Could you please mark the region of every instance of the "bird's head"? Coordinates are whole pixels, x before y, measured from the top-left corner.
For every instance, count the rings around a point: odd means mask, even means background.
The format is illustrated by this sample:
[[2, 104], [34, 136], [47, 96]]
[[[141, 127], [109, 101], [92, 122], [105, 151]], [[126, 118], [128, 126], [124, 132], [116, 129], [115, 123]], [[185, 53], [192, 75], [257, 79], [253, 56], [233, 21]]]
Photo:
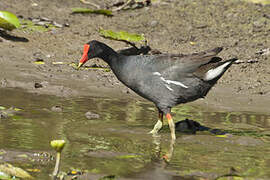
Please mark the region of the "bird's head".
[[89, 60], [93, 58], [99, 57], [103, 54], [104, 48], [102, 48], [103, 45], [104, 44], [97, 41], [93, 40], [94, 41], [91, 41], [85, 44], [84, 47], [83, 54], [79, 62], [78, 68], [79, 68]]

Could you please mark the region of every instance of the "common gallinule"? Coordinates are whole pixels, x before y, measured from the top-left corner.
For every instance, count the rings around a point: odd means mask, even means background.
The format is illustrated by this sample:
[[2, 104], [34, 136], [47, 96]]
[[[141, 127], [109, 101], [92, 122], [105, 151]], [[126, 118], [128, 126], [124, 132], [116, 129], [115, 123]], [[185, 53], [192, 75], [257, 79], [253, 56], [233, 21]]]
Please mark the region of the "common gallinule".
[[171, 116], [171, 109], [172, 107], [181, 103], [186, 103], [204, 97], [217, 81], [232, 64], [232, 63], [237, 60], [236, 58], [221, 62], [222, 59], [215, 56], [223, 49], [220, 47], [203, 52], [188, 55], [176, 54], [142, 55], [127, 56], [118, 53], [105, 44], [95, 40], [93, 40], [84, 45], [84, 51], [79, 63], [78, 68], [80, 67], [90, 59], [95, 58], [100, 58], [107, 62], [116, 76], [121, 82], [141, 96], [153, 102], [157, 107], [159, 114], [159, 119], [150, 133], [155, 134], [162, 128], [163, 120], [163, 115], [165, 114], [167, 118], [171, 133], [172, 140], [175, 140], [175, 125]]

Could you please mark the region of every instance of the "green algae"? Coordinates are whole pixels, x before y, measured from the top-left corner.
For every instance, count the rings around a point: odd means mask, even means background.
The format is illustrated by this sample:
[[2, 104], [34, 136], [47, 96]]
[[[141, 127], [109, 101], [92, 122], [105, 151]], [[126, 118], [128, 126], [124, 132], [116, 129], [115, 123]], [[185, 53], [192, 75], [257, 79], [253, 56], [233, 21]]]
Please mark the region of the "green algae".
[[46, 32], [51, 30], [57, 28], [57, 27], [51, 24], [47, 24], [46, 27], [41, 25], [37, 25], [31, 21], [29, 20], [22, 19], [20, 20], [21, 24], [21, 27], [18, 29], [26, 32]]

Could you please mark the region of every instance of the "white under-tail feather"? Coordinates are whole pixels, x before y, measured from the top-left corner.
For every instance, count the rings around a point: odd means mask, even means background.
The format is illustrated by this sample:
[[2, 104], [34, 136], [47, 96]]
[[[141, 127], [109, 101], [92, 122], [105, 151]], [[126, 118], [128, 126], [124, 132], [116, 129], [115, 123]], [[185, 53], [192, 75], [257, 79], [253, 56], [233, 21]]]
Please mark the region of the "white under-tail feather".
[[208, 70], [205, 75], [204, 78], [205, 81], [209, 81], [214, 79], [220, 75], [220, 74], [224, 72], [226, 67], [232, 63], [233, 62], [229, 61], [213, 69]]

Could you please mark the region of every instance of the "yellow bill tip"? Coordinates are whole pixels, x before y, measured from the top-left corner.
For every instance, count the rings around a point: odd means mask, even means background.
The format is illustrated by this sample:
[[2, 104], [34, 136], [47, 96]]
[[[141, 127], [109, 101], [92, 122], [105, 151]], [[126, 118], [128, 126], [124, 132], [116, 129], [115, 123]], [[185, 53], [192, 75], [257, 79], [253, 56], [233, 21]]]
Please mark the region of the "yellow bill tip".
[[77, 67], [79, 69], [83, 64], [84, 63], [79, 63]]

